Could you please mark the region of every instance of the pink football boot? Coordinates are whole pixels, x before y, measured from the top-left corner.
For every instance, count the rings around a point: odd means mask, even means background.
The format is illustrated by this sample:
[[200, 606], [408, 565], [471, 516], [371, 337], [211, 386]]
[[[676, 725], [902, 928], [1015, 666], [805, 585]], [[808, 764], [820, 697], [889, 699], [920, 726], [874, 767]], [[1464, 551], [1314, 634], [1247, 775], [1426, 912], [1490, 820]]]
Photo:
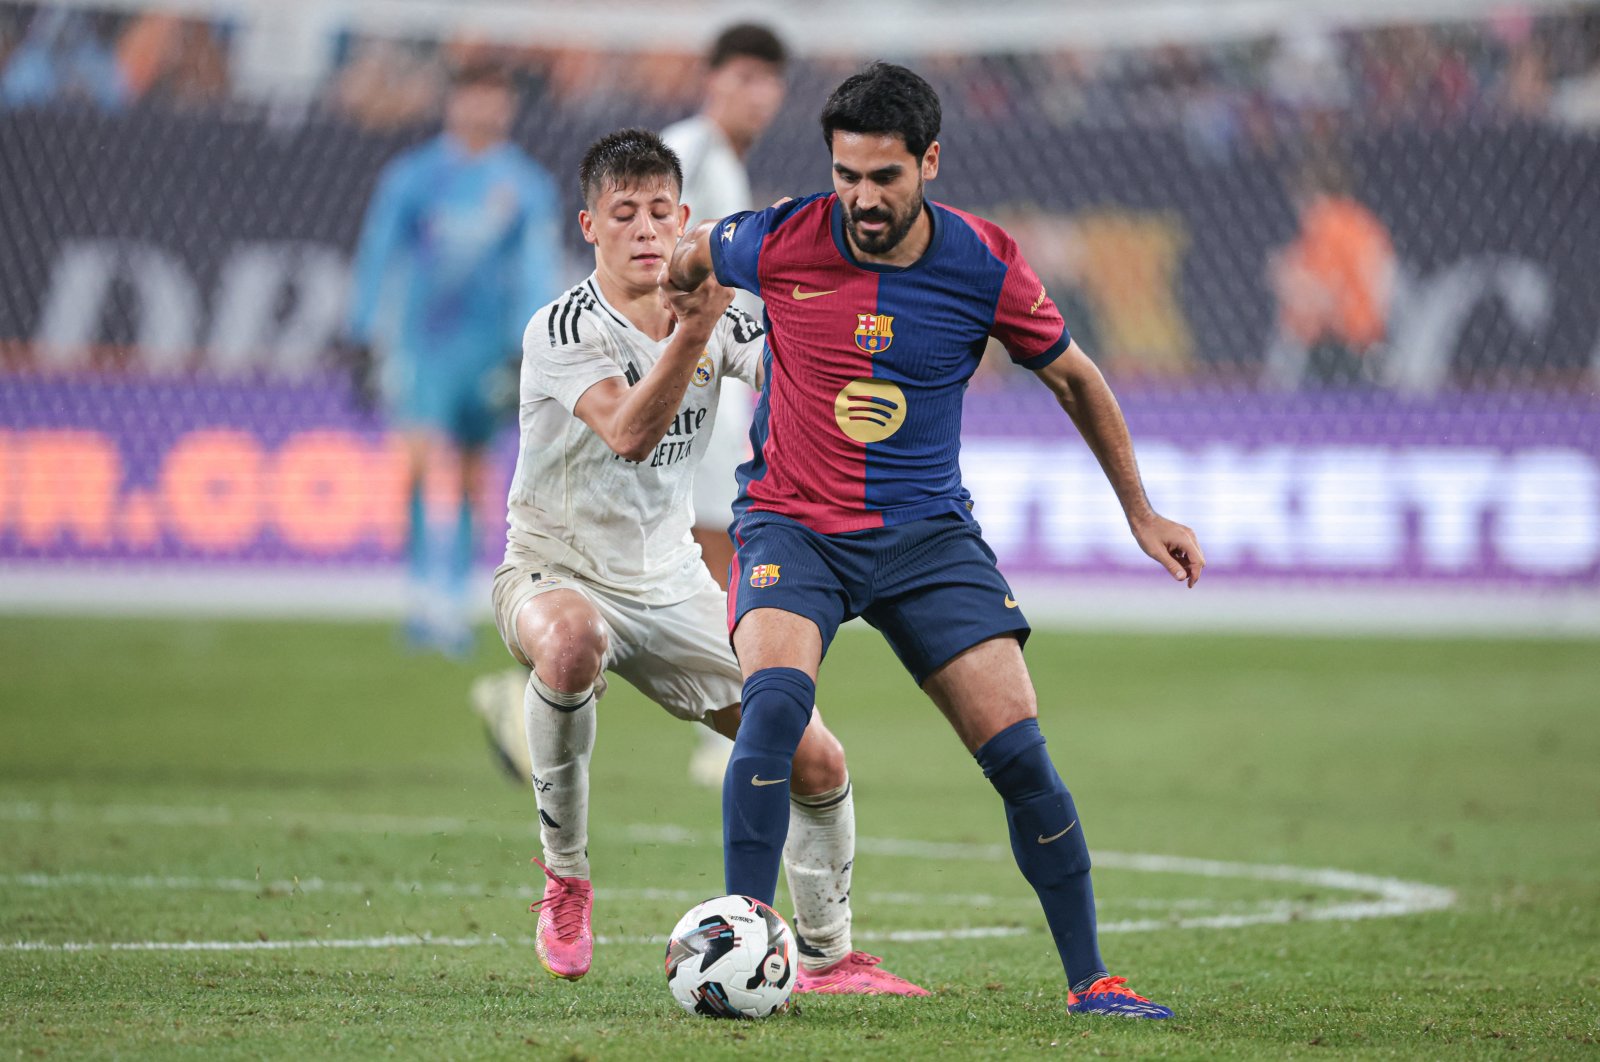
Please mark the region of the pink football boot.
[[819, 971], [810, 971], [801, 966], [794, 991], [798, 993], [874, 995], [928, 996], [927, 990], [880, 968], [881, 958], [859, 951], [853, 951], [837, 962]]
[[552, 976], [576, 981], [588, 972], [592, 961], [593, 939], [591, 928], [592, 886], [588, 880], [558, 876], [538, 858], [531, 861], [538, 864], [548, 877], [543, 898], [530, 906], [530, 911], [538, 913], [536, 950], [541, 962]]

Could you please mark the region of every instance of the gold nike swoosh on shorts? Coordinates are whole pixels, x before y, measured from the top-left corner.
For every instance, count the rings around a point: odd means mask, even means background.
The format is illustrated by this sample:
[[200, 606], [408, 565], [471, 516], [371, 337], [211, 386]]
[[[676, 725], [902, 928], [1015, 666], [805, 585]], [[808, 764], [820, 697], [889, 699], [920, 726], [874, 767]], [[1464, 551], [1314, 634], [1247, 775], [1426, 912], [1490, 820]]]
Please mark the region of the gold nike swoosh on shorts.
[[752, 785], [757, 786], [767, 786], [788, 781], [787, 778], [764, 780], [757, 775], [752, 777]]
[[793, 298], [798, 301], [819, 297], [836, 293], [838, 289], [833, 289], [825, 291], [815, 291], [803, 292], [800, 286], [796, 284], [792, 293]]
[[1009, 609], [1013, 609], [1018, 607], [1018, 602], [1008, 594], [1004, 600], [1005, 607]]
[[1076, 819], [1074, 822], [1064, 829], [1048, 838], [1041, 835], [1037, 838], [1038, 843], [1042, 845], [1051, 843], [1071, 831], [1076, 824]]

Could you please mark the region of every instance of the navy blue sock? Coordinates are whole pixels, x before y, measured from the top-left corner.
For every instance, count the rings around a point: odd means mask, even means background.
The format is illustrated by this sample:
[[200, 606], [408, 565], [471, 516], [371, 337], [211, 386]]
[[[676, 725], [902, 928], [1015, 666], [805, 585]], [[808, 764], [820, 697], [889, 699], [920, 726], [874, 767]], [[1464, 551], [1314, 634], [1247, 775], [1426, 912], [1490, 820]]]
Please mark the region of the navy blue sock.
[[1052, 764], [1036, 719], [1028, 719], [1009, 726], [980, 747], [975, 756], [986, 777], [1004, 800], [1013, 854], [1020, 869], [1039, 897], [1071, 987], [1078, 988], [1106, 973], [1098, 948], [1089, 852], [1072, 798]]
[[811, 715], [815, 699], [815, 683], [802, 671], [790, 668], [765, 668], [751, 675], [744, 684], [740, 727], [724, 778], [723, 791], [723, 819], [726, 893], [748, 895], [768, 904], [773, 903], [790, 814], [790, 776], [794, 755]]

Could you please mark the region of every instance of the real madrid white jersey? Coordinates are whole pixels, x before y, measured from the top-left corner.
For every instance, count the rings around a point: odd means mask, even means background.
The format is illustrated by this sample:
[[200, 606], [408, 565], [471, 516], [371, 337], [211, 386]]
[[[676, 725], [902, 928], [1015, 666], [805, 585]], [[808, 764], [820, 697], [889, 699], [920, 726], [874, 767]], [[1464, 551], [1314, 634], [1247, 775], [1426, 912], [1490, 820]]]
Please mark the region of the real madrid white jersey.
[[721, 380], [728, 375], [758, 387], [763, 331], [756, 319], [731, 307], [718, 322], [667, 434], [644, 461], [632, 462], [619, 456], [572, 412], [584, 392], [603, 379], [622, 378], [631, 387], [652, 369], [671, 339], [652, 340], [606, 302], [594, 274], [533, 315], [524, 333], [520, 399], [520, 450], [508, 498], [507, 561], [548, 563], [650, 605], [685, 600], [702, 587], [704, 574], [699, 551], [690, 534], [692, 481], [715, 421]]

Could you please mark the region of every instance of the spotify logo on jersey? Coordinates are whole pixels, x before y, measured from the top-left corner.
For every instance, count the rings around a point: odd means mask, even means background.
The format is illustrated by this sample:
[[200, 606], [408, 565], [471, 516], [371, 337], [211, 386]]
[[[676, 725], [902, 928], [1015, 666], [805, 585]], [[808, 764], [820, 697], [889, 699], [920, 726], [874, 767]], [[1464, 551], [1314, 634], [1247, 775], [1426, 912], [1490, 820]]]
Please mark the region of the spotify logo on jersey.
[[858, 378], [846, 385], [838, 394], [835, 401], [836, 420], [841, 430], [848, 437], [860, 443], [881, 442], [894, 435], [904, 423], [906, 412], [905, 396], [899, 387], [886, 381], [870, 378]]

